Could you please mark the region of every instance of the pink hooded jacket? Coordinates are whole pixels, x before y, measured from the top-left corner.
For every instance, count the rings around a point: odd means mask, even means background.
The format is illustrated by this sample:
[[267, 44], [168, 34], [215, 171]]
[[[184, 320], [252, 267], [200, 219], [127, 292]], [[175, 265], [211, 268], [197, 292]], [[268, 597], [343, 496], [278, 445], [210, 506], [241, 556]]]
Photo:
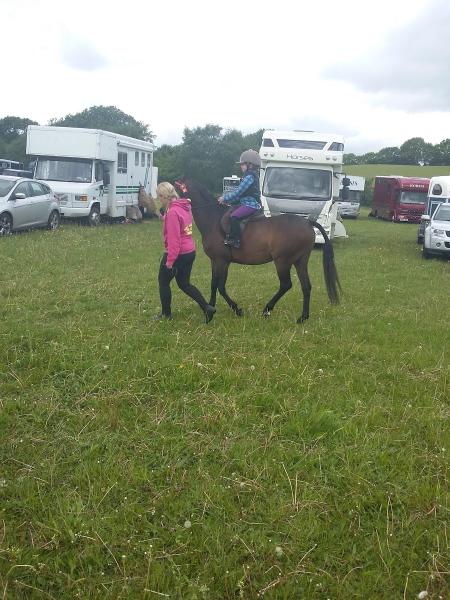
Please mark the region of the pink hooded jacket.
[[192, 234], [192, 217], [190, 200], [186, 199], [173, 199], [170, 203], [167, 211], [164, 217], [164, 223], [163, 230], [165, 249], [167, 253], [166, 267], [171, 268], [179, 255], [189, 253], [195, 251], [195, 243]]

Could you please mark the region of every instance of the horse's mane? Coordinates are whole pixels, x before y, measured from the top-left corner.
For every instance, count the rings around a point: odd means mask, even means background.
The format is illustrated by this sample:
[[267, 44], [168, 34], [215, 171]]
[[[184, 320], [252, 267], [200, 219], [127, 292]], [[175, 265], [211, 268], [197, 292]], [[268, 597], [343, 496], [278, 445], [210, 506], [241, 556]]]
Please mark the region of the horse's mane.
[[195, 202], [202, 206], [205, 206], [210, 204], [216, 208], [221, 212], [228, 208], [218, 204], [215, 197], [205, 185], [196, 180], [187, 177], [183, 177], [176, 183], [181, 183], [185, 185], [187, 189], [187, 196], [194, 201], [192, 205], [195, 209]]
[[186, 185], [188, 189], [188, 193], [191, 195], [196, 192], [201, 196], [202, 202], [216, 203], [216, 200], [213, 194], [209, 191], [205, 185], [195, 180], [188, 178], [186, 178], [183, 180]]

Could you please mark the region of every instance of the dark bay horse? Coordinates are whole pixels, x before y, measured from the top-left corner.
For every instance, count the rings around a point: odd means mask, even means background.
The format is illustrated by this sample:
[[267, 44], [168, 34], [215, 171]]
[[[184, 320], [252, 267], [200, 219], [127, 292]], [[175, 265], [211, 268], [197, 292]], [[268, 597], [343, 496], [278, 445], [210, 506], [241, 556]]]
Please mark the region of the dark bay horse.
[[308, 261], [315, 242], [314, 226], [321, 232], [325, 241], [323, 249], [323, 267], [326, 286], [329, 299], [332, 304], [339, 304], [339, 293], [340, 285], [334, 261], [333, 247], [323, 227], [318, 223], [300, 216], [285, 214], [268, 218], [261, 217], [247, 223], [241, 239], [241, 247], [237, 249], [224, 245], [224, 231], [221, 221], [227, 208], [218, 204], [213, 195], [197, 182], [184, 178], [174, 185], [183, 195], [190, 198], [194, 220], [201, 234], [204, 251], [211, 260], [212, 272], [210, 305], [216, 306], [217, 289], [237, 316], [242, 316], [242, 310], [226, 293], [226, 283], [230, 263], [257, 265], [274, 261], [279, 279], [279, 289], [263, 309], [263, 316], [269, 316], [278, 300], [292, 287], [291, 268], [295, 266], [303, 294], [303, 306], [301, 315], [297, 322], [308, 320], [311, 289], [311, 285], [308, 273]]

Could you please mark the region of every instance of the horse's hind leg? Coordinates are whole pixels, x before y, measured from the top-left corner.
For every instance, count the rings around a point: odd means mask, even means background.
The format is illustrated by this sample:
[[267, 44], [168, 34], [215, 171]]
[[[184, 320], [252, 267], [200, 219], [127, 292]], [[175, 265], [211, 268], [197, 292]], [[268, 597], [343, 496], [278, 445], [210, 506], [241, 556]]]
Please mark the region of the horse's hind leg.
[[300, 282], [303, 294], [303, 304], [302, 313], [297, 322], [299, 323], [303, 322], [309, 318], [309, 312], [310, 298], [312, 286], [309, 278], [308, 269], [309, 253], [301, 257], [295, 264], [296, 271]]
[[219, 292], [237, 316], [242, 316], [243, 312], [241, 308], [239, 308], [236, 302], [229, 297], [226, 291], [226, 283], [228, 275], [229, 263], [224, 263], [219, 265], [213, 265], [213, 280], [216, 276], [216, 281]]
[[289, 263], [284, 260], [279, 259], [274, 261], [279, 279], [279, 290], [271, 299], [266, 305], [263, 311], [263, 316], [269, 316], [275, 305], [282, 296], [292, 287], [292, 283], [290, 273], [291, 267], [291, 263]]

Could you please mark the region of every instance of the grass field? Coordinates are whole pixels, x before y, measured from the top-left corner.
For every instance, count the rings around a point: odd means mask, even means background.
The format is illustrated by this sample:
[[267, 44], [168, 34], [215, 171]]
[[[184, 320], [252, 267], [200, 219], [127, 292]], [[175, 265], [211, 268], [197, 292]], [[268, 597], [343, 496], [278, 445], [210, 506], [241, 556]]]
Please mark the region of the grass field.
[[[173, 322], [152, 323], [150, 317], [159, 310], [156, 279], [161, 248], [160, 224], [102, 226], [96, 230], [67, 224], [57, 232], [32, 232], [1, 239], [0, 310], [2, 321], [0, 336], [0, 597], [4, 599], [126, 598], [229, 599], [412, 599], [426, 589], [431, 599], [448, 598], [448, 499], [447, 495], [449, 367], [448, 311], [450, 263], [444, 260], [423, 261], [416, 240], [416, 226], [373, 221], [366, 217], [346, 223], [350, 239], [335, 242], [336, 261], [343, 289], [342, 303], [334, 308], [327, 301], [321, 265], [321, 250], [315, 250], [310, 261], [313, 288], [310, 321], [296, 326], [301, 297], [297, 285], [281, 300], [268, 321], [259, 315], [278, 283], [272, 266], [231, 268], [228, 288], [246, 312], [239, 320], [220, 299], [216, 318], [206, 327], [198, 309], [175, 289]], [[209, 267], [200, 250], [192, 280], [206, 292], [209, 287]]]
[[450, 175], [450, 166], [424, 166], [422, 167], [418, 165], [387, 165], [366, 164], [362, 165], [345, 165], [344, 170], [346, 173], [357, 176], [363, 176], [367, 178], [373, 178], [378, 175], [381, 176], [398, 175], [408, 177], [421, 177], [430, 178], [434, 176], [446, 175]]

